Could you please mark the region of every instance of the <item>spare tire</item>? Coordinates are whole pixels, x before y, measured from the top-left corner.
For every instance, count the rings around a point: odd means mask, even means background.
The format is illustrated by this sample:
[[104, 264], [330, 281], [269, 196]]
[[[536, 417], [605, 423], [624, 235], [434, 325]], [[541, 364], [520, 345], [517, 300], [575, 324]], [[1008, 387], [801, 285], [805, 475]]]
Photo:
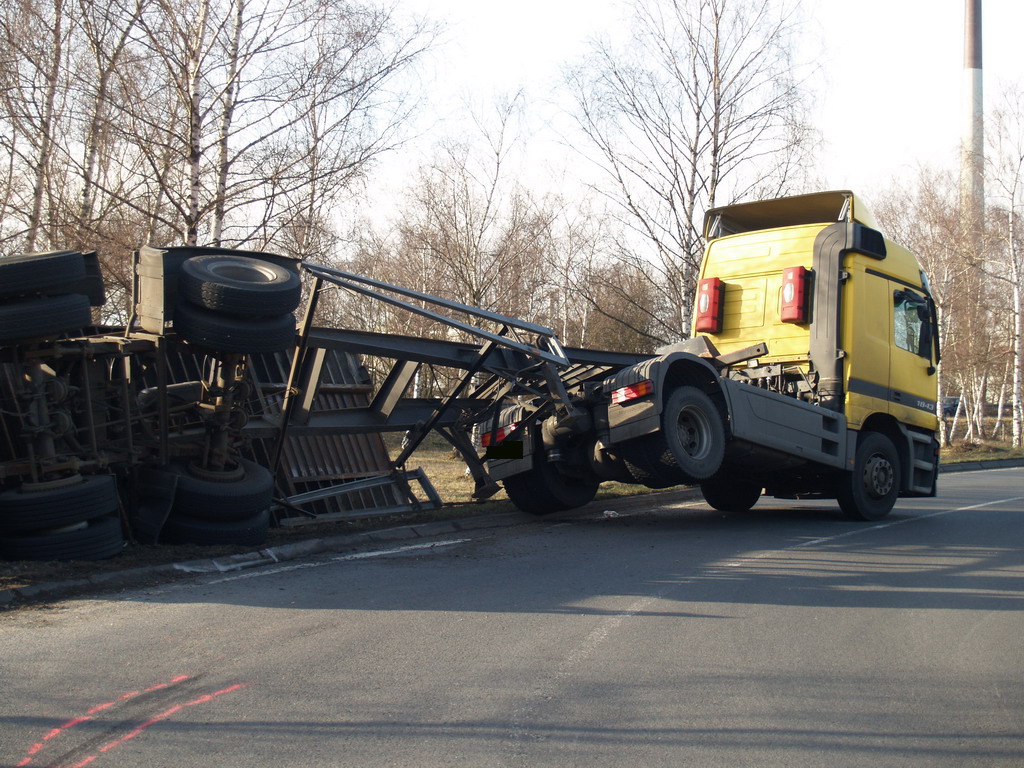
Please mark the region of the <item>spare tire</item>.
[[182, 263], [178, 281], [180, 296], [193, 304], [220, 313], [249, 317], [276, 315], [293, 311], [300, 301], [301, 283], [299, 276], [287, 268], [266, 260], [231, 254], [211, 254], [192, 257]]

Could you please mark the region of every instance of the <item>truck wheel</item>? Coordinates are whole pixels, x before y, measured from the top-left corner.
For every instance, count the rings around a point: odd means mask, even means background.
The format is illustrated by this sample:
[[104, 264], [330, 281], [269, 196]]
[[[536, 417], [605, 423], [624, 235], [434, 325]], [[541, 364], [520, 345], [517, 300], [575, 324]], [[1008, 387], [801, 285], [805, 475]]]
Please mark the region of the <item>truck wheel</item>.
[[214, 479], [213, 472], [198, 476], [186, 466], [174, 465], [168, 469], [178, 475], [173, 512], [175, 516], [210, 521], [235, 522], [253, 517], [271, 506], [274, 487], [274, 479], [270, 471], [257, 463], [237, 457], [236, 461], [242, 472], [235, 474], [223, 473], [225, 479]]
[[118, 512], [118, 502], [116, 481], [113, 475], [94, 475], [86, 477], [75, 476], [58, 483], [52, 483], [37, 489], [31, 484], [25, 484], [20, 489], [0, 492], [0, 529], [11, 532], [61, 527]]
[[36, 561], [55, 560], [98, 560], [112, 557], [121, 552], [125, 545], [120, 519], [116, 516], [103, 516], [72, 527], [0, 536], [0, 558], [15, 560], [32, 560]]
[[662, 415], [662, 432], [666, 448], [662, 460], [667, 469], [679, 471], [680, 483], [691, 483], [703, 481], [713, 476], [719, 469], [724, 458], [725, 446], [725, 433], [721, 415], [709, 396], [694, 386], [682, 386], [673, 391], [666, 402]]
[[895, 503], [901, 483], [900, 466], [897, 452], [891, 440], [881, 433], [871, 432], [864, 435], [858, 443], [853, 471], [840, 473], [837, 490], [837, 500], [846, 517], [852, 520], [872, 521], [881, 519], [889, 514]]
[[184, 340], [217, 352], [249, 354], [270, 353], [286, 350], [295, 342], [295, 317], [288, 312], [269, 317], [243, 318], [224, 315], [183, 302], [178, 302], [174, 314], [174, 329]]
[[210, 254], [187, 259], [182, 264], [179, 280], [179, 291], [184, 298], [196, 305], [210, 310], [246, 317], [277, 315], [294, 310], [299, 303], [301, 292], [301, 282], [297, 274], [275, 263], [255, 258], [229, 254]]
[[76, 331], [91, 324], [91, 312], [88, 298], [80, 294], [64, 294], [66, 295], [46, 296], [26, 299], [7, 304], [0, 305], [0, 343], [4, 344], [38, 338], [52, 337]]
[[172, 515], [166, 521], [160, 535], [160, 542], [170, 544], [223, 545], [256, 546], [264, 543], [268, 534], [270, 509], [266, 509], [246, 519], [234, 521], [212, 520], [200, 520]]
[[77, 282], [86, 276], [84, 256], [78, 251], [59, 251], [59, 252], [28, 254], [0, 259], [0, 296], [5, 297], [30, 294]]
[[705, 500], [712, 508], [726, 512], [745, 512], [752, 508], [761, 496], [762, 486], [755, 481], [729, 477], [715, 477], [700, 484], [700, 488]]
[[544, 460], [543, 452], [535, 454], [536, 463], [532, 470], [502, 479], [502, 484], [510, 500], [522, 511], [536, 515], [545, 515], [582, 506], [593, 500], [600, 483], [595, 477], [573, 477], [561, 473], [555, 465]]

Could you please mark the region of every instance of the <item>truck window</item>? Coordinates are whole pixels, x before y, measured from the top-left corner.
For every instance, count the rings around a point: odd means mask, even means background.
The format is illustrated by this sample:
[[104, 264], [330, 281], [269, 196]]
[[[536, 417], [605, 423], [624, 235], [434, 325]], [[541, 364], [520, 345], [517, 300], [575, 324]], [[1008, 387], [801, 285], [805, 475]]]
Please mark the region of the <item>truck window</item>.
[[908, 290], [895, 290], [894, 295], [894, 340], [897, 347], [925, 358], [930, 358], [932, 333], [929, 308], [925, 297]]

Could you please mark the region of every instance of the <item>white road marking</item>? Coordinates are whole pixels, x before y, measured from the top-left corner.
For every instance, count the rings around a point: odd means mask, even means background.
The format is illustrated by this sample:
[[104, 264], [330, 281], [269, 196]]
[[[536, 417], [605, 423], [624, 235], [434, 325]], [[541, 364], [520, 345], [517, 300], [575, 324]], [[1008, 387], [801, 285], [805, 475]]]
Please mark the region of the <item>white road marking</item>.
[[239, 580], [283, 573], [297, 570], [320, 567], [339, 562], [367, 559], [405, 553], [419, 550], [432, 549], [454, 545], [470, 541], [467, 537], [462, 539], [406, 545], [391, 549], [357, 553], [335, 557], [325, 561], [300, 563], [274, 568], [268, 568], [213, 580], [204, 583], [209, 584], [217, 584]]
[[736, 560], [722, 563], [720, 567], [737, 567], [746, 562], [768, 558], [779, 552], [784, 552], [831, 542], [840, 539], [926, 519], [946, 515], [957, 512], [970, 511], [1000, 504], [1024, 500], [1024, 497], [1010, 497], [977, 504], [944, 510], [886, 522], [868, 527], [861, 527], [834, 535], [802, 542], [781, 548], [744, 556]]

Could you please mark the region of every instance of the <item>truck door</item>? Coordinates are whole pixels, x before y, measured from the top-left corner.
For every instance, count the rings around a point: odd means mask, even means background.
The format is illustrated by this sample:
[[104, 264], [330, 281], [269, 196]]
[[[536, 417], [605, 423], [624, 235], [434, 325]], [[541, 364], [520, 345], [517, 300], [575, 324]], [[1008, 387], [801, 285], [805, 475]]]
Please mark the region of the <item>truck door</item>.
[[934, 388], [933, 335], [935, 331], [930, 303], [924, 292], [889, 280], [892, 337], [889, 383], [890, 413], [901, 422], [918, 425], [930, 429], [934, 428], [936, 404], [928, 395]]

